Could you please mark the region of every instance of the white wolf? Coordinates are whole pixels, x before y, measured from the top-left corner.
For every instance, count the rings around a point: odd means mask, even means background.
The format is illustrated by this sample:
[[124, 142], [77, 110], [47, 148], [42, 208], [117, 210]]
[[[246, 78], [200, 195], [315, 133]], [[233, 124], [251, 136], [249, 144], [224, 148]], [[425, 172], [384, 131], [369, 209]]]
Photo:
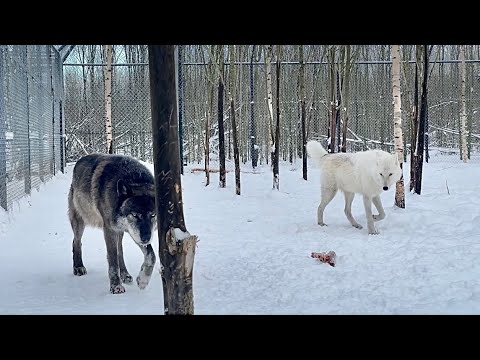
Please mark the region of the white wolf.
[[[354, 227], [361, 229], [363, 227], [352, 217], [351, 207], [355, 194], [362, 194], [369, 234], [379, 234], [374, 225], [374, 221], [382, 220], [385, 216], [380, 196], [382, 191], [386, 191], [401, 178], [401, 171], [397, 155], [380, 150], [371, 150], [353, 153], [337, 153], [329, 154], [318, 141], [309, 141], [306, 146], [308, 153], [321, 169], [321, 200], [317, 213], [319, 225], [324, 225], [323, 216], [325, 208], [335, 196], [338, 190], [343, 191], [345, 198], [345, 215]], [[372, 215], [372, 202], [378, 210], [378, 215]]]

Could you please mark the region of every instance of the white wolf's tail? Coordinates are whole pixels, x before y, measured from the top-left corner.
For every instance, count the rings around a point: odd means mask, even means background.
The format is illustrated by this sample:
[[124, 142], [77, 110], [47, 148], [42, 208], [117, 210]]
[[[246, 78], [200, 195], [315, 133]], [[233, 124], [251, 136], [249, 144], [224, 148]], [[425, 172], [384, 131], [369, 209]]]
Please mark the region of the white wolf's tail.
[[307, 142], [306, 147], [307, 152], [312, 159], [314, 160], [318, 167], [320, 165], [322, 157], [328, 153], [319, 142], [314, 140], [311, 140]]

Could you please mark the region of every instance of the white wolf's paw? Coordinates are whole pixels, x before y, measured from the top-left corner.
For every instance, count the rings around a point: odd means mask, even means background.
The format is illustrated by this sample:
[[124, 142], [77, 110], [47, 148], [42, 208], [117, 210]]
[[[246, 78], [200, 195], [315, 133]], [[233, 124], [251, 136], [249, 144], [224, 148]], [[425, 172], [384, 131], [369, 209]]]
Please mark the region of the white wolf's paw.
[[369, 235], [375, 235], [379, 234], [379, 233], [377, 229], [373, 228], [374, 229], [369, 229], [369, 232], [368, 230]]
[[138, 277], [137, 275], [136, 281], [139, 288], [143, 290], [144, 289], [145, 289], [149, 282], [150, 277], [146, 277], [139, 275]]
[[318, 222], [318, 225], [322, 226], [326, 226], [328, 225], [323, 222]]
[[352, 224], [352, 226], [358, 229], [362, 229], [363, 227], [363, 226], [357, 223], [356, 224]]
[[123, 293], [125, 292], [125, 288], [120, 284], [118, 285], [111, 285], [110, 288], [110, 292], [113, 294], [118, 294]]
[[385, 218], [384, 214], [383, 216], [382, 216], [378, 214], [373, 214], [375, 215], [372, 215], [374, 221], [379, 221]]
[[122, 282], [126, 284], [131, 284], [133, 281], [133, 277], [127, 272], [122, 272], [120, 275]]
[[79, 267], [73, 267], [73, 274], [76, 276], [81, 276], [87, 274], [87, 271], [85, 267], [83, 266]]

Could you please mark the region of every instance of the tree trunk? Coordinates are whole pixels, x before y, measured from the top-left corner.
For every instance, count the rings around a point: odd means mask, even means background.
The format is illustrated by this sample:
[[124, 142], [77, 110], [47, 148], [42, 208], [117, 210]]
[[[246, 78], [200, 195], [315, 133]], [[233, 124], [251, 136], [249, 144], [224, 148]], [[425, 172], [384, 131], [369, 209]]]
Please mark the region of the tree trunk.
[[421, 46], [416, 45], [416, 50], [415, 74], [414, 81], [414, 93], [412, 110], [411, 117], [411, 138], [410, 145], [411, 143], [410, 154], [411, 161], [410, 166], [410, 192], [414, 190], [416, 182], [416, 172], [415, 172], [417, 157], [417, 149], [418, 127], [418, 98], [419, 68], [421, 60]]
[[237, 127], [235, 117], [235, 103], [234, 99], [235, 91], [235, 66], [234, 62], [235, 58], [235, 49], [234, 45], [230, 45], [229, 49], [230, 51], [230, 70], [229, 74], [230, 78], [230, 111], [233, 142], [233, 147], [235, 170], [235, 174], [236, 194], [239, 195], [241, 194], [240, 170], [239, 157], [238, 141], [237, 132]]
[[306, 142], [306, 107], [305, 84], [305, 67], [303, 45], [299, 45], [299, 53], [300, 71], [299, 76], [301, 111], [301, 116], [302, 138], [302, 159], [303, 179], [307, 181], [307, 165]]
[[414, 192], [419, 195], [421, 194], [422, 173], [423, 169], [424, 142], [425, 138], [425, 127], [427, 112], [427, 94], [428, 86], [427, 88], [428, 76], [428, 52], [427, 45], [423, 45], [424, 55], [423, 78], [422, 83], [422, 87], [421, 102], [419, 123], [417, 137], [417, 147], [416, 151], [415, 172], [415, 183]]
[[[210, 172], [209, 168], [210, 152], [210, 126], [211, 118], [213, 110], [213, 103], [214, 81], [213, 60], [210, 56], [207, 68], [208, 70], [206, 74], [208, 86], [207, 102], [206, 107], [206, 113], [205, 136], [205, 173], [205, 186], [208, 186], [210, 183]], [[213, 45], [211, 45], [212, 48], [210, 52], [212, 55], [214, 52]]]
[[342, 131], [341, 152], [346, 152], [348, 123], [349, 94], [350, 81], [352, 62], [351, 53], [351, 49], [350, 45], [346, 45], [346, 58], [344, 71], [344, 75], [342, 81], [342, 94], [341, 98], [344, 102], [343, 109], [343, 124]]
[[253, 62], [255, 51], [255, 45], [253, 45], [250, 64], [250, 144], [252, 163], [252, 167], [254, 170], [257, 166], [258, 157], [257, 156], [258, 152], [256, 148], [256, 130], [255, 126], [254, 107], [254, 71]]
[[329, 96], [330, 104], [330, 113], [328, 137], [328, 152], [333, 153], [335, 152], [335, 139], [336, 121], [337, 117], [336, 113], [337, 107], [336, 108], [335, 90], [336, 86], [335, 75], [335, 46], [332, 46], [330, 50], [329, 63], [330, 63], [329, 68], [330, 69], [329, 74], [330, 92], [329, 90], [330, 98]]
[[466, 98], [465, 94], [466, 86], [466, 77], [465, 54], [465, 45], [460, 45], [460, 51], [459, 55], [460, 65], [460, 71], [461, 99], [460, 103], [461, 107], [460, 116], [460, 130], [461, 136], [460, 149], [461, 157], [463, 162], [467, 162], [468, 158], [467, 141], [466, 126]]
[[269, 113], [268, 130], [269, 135], [270, 139], [269, 144], [271, 159], [271, 166], [273, 167], [275, 149], [274, 145], [275, 141], [275, 136], [273, 132], [273, 123], [274, 119], [273, 108], [272, 80], [271, 73], [272, 45], [267, 45], [266, 50], [266, 77], [267, 85], [266, 83], [267, 91], [267, 108]]
[[226, 187], [226, 176], [225, 153], [225, 139], [224, 120], [223, 116], [224, 92], [224, 82], [223, 78], [224, 74], [224, 67], [223, 46], [219, 46], [219, 55], [218, 62], [219, 66], [218, 87], [218, 115], [217, 113], [218, 121], [219, 152], [219, 185], [222, 189]]
[[401, 170], [401, 179], [396, 183], [395, 202], [395, 206], [401, 208], [405, 208], [405, 196], [403, 174], [403, 136], [402, 129], [401, 106], [400, 70], [400, 45], [392, 45], [392, 84], [393, 92], [394, 114], [394, 128], [395, 148]]
[[151, 100], [154, 169], [159, 246], [159, 255], [161, 263], [161, 274], [164, 297], [164, 311], [166, 315], [194, 315], [193, 285], [193, 268], [197, 236], [191, 234], [187, 231], [184, 219], [181, 183], [177, 109], [175, 80], [174, 45], [149, 45], [150, 94]]
[[279, 190], [279, 151], [280, 129], [280, 70], [280, 60], [277, 55], [276, 70], [276, 84], [277, 88], [276, 95], [276, 129], [274, 145], [275, 151], [274, 155], [273, 168], [273, 189]]
[[107, 64], [105, 71], [105, 115], [106, 133], [106, 137], [107, 153], [113, 154], [113, 145], [112, 122], [112, 107], [111, 103], [112, 97], [112, 45], [105, 45], [105, 56]]

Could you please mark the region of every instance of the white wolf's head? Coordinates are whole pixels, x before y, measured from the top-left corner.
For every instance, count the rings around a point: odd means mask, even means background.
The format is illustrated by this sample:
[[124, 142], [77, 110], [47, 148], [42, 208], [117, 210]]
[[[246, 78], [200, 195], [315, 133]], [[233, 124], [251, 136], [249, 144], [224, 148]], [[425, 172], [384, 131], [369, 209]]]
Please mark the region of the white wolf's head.
[[377, 152], [377, 157], [376, 168], [378, 173], [374, 176], [378, 183], [384, 191], [386, 191], [401, 178], [401, 171], [397, 153], [391, 154], [383, 151]]

